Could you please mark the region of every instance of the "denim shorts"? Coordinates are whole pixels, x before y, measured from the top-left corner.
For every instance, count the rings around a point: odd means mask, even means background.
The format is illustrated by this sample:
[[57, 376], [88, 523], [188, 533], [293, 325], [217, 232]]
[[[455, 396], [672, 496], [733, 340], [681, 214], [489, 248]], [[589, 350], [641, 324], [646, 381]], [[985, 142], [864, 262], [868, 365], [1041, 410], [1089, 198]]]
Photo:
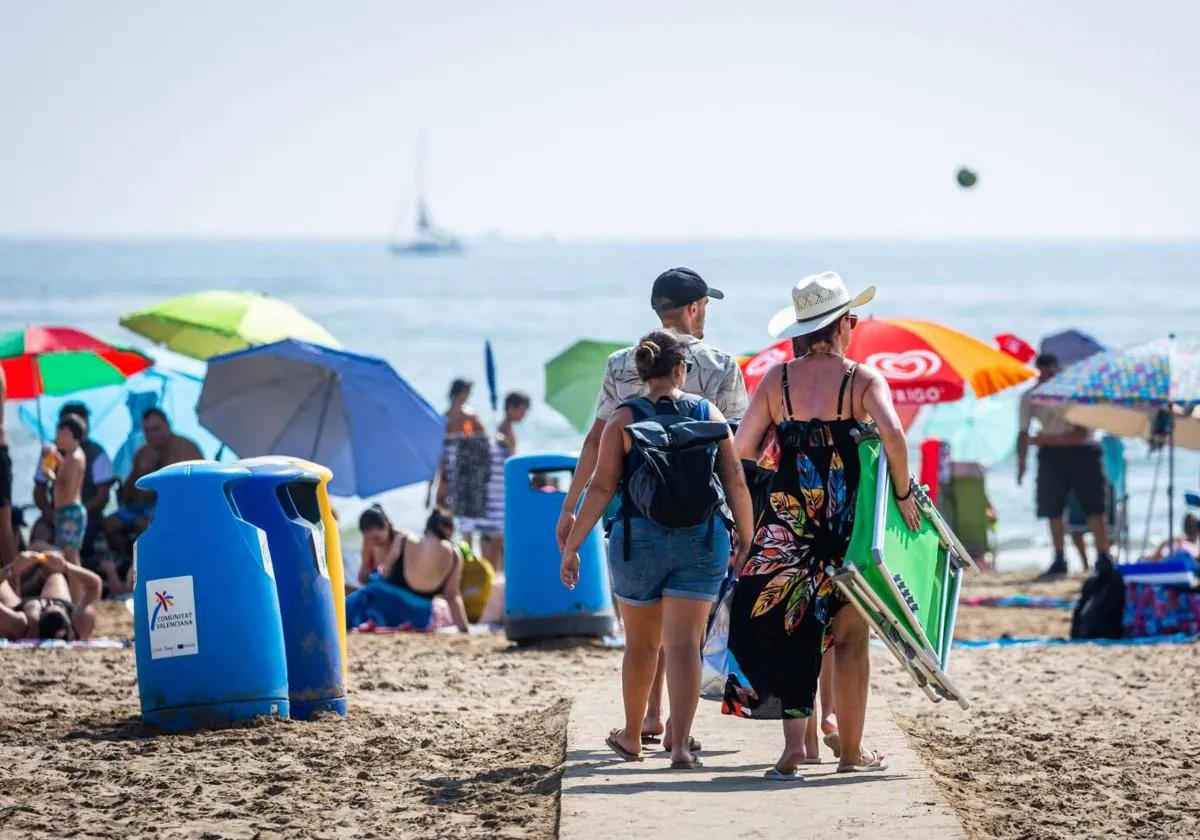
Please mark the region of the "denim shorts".
[[710, 536], [710, 525], [704, 524], [693, 528], [672, 530], [664, 528], [644, 518], [637, 517], [630, 520], [628, 561], [626, 560], [624, 521], [618, 517], [612, 528], [608, 545], [608, 554], [614, 594], [619, 601], [636, 606], [645, 606], [657, 603], [665, 596], [714, 602], [729, 567], [730, 555], [730, 537], [726, 527], [719, 519], [713, 523]]

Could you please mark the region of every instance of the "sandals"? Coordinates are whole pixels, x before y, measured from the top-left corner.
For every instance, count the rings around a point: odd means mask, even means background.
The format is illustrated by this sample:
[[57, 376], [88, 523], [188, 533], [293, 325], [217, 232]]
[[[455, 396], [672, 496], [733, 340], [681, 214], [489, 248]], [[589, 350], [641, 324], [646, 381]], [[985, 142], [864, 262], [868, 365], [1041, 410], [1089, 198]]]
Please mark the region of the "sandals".
[[764, 773], [763, 778], [770, 781], [783, 782], [800, 782], [804, 781], [804, 777], [798, 774], [797, 770], [793, 769], [789, 772], [781, 771], [776, 764]]
[[680, 761], [672, 760], [670, 764], [670, 770], [681, 770], [698, 769], [704, 767], [699, 758], [694, 758], [689, 761]]
[[863, 752], [864, 760], [869, 754], [870, 760], [862, 764], [839, 764], [836, 773], [860, 773], [881, 772], [887, 770], [889, 765], [884, 755], [876, 751]]
[[641, 753], [633, 753], [624, 748], [615, 738], [622, 731], [619, 729], [612, 729], [605, 740], [605, 744], [619, 757], [624, 761], [629, 762], [640, 762], [645, 759]]
[[[693, 737], [694, 736], [689, 735], [688, 740], [688, 750], [694, 753], [702, 750], [702, 743]], [[663, 750], [668, 752], [671, 751], [671, 747], [667, 746], [664, 741]]]
[[823, 736], [823, 742], [831, 751], [836, 758], [840, 758], [841, 754], [840, 733], [836, 730]]

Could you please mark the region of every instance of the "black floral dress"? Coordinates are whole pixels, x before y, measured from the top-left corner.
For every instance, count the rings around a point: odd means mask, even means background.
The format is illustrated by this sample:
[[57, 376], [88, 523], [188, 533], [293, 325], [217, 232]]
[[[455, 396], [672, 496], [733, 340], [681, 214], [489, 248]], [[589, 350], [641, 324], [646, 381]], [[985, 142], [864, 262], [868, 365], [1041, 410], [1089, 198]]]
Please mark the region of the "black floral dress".
[[850, 542], [860, 469], [855, 433], [867, 427], [852, 417], [843, 418], [842, 401], [854, 377], [854, 365], [846, 373], [838, 399], [838, 420], [793, 420], [785, 365], [782, 379], [787, 418], [777, 428], [780, 453], [767, 508], [762, 512], [747, 563], [733, 591], [728, 646], [749, 685], [733, 674], [728, 677], [722, 711], [726, 714], [763, 719], [798, 718], [812, 714], [829, 623], [844, 602], [825, 568], [840, 567]]

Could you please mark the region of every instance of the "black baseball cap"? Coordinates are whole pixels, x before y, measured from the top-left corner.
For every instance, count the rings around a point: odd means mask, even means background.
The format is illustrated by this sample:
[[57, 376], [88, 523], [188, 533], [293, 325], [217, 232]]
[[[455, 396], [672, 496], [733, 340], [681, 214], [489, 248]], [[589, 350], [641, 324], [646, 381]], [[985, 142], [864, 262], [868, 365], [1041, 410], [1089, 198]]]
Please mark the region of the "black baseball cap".
[[699, 274], [689, 268], [677, 267], [665, 271], [657, 277], [654, 283], [651, 296], [652, 307], [660, 312], [685, 306], [705, 298], [721, 299], [725, 297], [723, 292], [708, 285]]

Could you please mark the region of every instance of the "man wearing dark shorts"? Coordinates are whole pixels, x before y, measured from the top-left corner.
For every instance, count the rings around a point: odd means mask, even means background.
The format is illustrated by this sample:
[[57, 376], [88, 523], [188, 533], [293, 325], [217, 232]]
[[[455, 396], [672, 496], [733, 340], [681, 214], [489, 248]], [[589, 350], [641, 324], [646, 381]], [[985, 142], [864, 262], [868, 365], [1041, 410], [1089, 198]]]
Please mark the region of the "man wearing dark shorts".
[[[1037, 516], [1048, 520], [1055, 556], [1051, 566], [1040, 576], [1046, 580], [1064, 577], [1068, 571], [1065, 555], [1065, 535], [1064, 514], [1072, 493], [1085, 516], [1097, 550], [1097, 569], [1111, 568], [1105, 515], [1107, 507], [1107, 487], [1101, 449], [1090, 430], [1069, 423], [1061, 408], [1034, 403], [1027, 391], [1021, 399], [1019, 430], [1017, 442], [1018, 483], [1022, 483], [1026, 470], [1028, 449], [1032, 445], [1038, 448], [1036, 487]], [[1043, 354], [1037, 358], [1039, 384], [1053, 378], [1061, 369], [1055, 355]], [[1037, 434], [1031, 436], [1030, 429], [1035, 420], [1039, 426]]]

